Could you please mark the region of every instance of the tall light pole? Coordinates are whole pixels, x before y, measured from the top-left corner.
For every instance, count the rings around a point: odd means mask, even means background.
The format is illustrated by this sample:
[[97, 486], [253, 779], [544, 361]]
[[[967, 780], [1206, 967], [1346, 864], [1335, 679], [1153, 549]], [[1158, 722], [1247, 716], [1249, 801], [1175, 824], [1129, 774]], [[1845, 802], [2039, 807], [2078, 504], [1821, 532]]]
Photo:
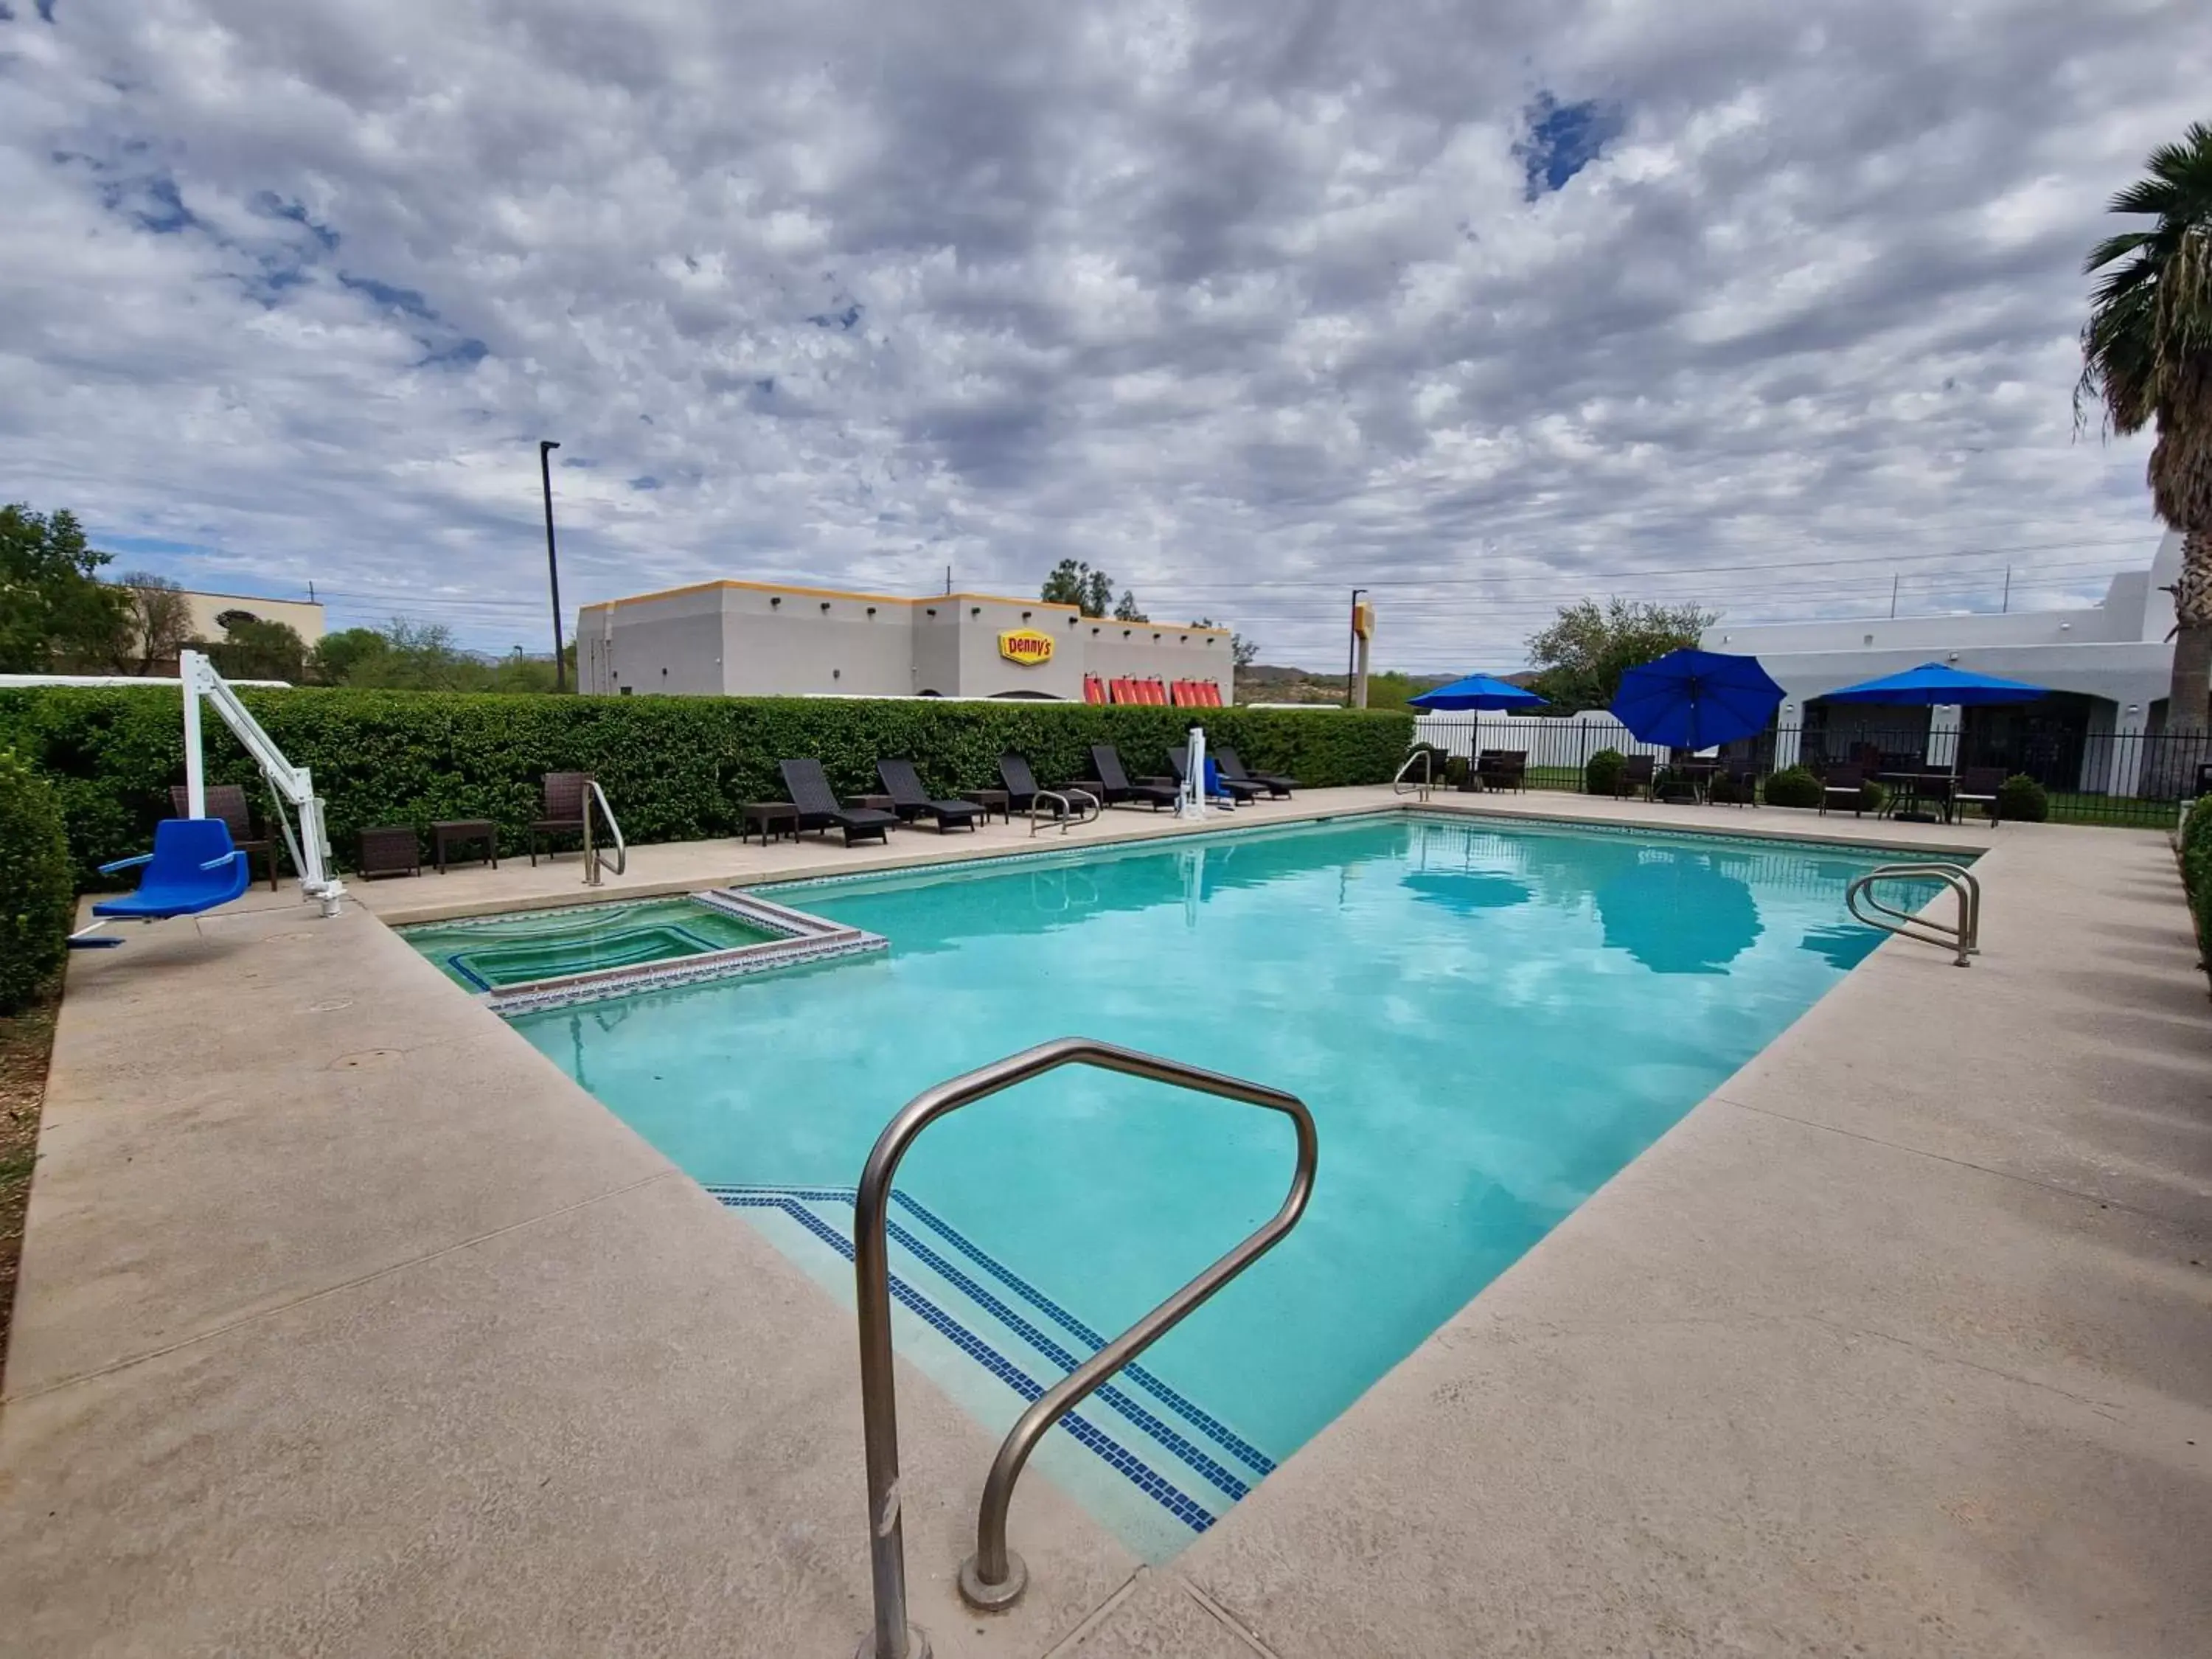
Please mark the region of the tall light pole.
[[538, 446], [540, 460], [553, 626], [554, 659], [556, 692], [565, 691], [565, 667], [562, 637], [562, 622], [558, 588], [557, 560], [550, 478], [550, 452], [560, 447], [558, 441], [540, 441]]
[[1346, 683], [1344, 706], [1348, 708], [1353, 708], [1357, 653], [1358, 646], [1358, 614], [1359, 602], [1367, 589], [1356, 587], [1352, 590], [1350, 619], [1348, 623]]

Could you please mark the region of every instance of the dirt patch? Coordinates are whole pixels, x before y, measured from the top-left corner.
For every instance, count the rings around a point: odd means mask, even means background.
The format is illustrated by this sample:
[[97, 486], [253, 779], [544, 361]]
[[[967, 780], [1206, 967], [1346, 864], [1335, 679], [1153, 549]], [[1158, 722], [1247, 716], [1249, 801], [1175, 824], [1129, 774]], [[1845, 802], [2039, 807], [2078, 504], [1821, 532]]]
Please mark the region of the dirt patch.
[[31, 1186], [40, 1112], [59, 998], [58, 987], [21, 1015], [0, 1018], [0, 1376], [3, 1376], [26, 1212]]

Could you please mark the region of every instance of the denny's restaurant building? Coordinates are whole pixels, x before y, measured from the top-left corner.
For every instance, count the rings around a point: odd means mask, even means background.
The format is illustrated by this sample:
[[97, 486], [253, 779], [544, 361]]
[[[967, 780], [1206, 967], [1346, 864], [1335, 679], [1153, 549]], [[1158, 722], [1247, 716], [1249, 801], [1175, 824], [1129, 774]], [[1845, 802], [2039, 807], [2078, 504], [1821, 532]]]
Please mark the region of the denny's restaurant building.
[[576, 638], [580, 690], [601, 694], [940, 696], [1085, 700], [1086, 679], [1211, 686], [1224, 704], [1231, 700], [1234, 672], [1229, 629], [1084, 617], [1073, 606], [969, 592], [914, 598], [722, 580], [586, 606], [579, 614]]

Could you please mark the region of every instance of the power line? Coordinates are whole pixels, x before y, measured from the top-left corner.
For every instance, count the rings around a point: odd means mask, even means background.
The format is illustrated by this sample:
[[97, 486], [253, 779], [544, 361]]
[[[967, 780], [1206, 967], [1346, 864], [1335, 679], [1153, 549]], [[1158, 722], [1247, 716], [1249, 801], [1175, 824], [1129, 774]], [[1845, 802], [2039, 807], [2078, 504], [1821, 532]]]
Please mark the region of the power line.
[[[1462, 577], [1371, 578], [1364, 585], [1381, 587], [1477, 586], [1499, 582], [1566, 577], [1585, 583], [1623, 580], [1646, 580], [1675, 576], [1802, 568], [1805, 560], [1796, 558], [1738, 564], [1676, 567], [1656, 567], [1612, 571], [1570, 571], [1549, 570]], [[1821, 561], [1824, 565], [1893, 565], [1909, 561], [1956, 559], [2035, 551], [2103, 547], [2141, 547], [2146, 538], [2136, 536], [2120, 539], [2068, 541], [1923, 553], [1893, 552], [1855, 558], [1831, 558]], [[1155, 593], [1164, 588], [1169, 592], [1293, 587], [1340, 588], [1345, 585], [1341, 580], [1237, 581], [1215, 583], [1144, 580]]]

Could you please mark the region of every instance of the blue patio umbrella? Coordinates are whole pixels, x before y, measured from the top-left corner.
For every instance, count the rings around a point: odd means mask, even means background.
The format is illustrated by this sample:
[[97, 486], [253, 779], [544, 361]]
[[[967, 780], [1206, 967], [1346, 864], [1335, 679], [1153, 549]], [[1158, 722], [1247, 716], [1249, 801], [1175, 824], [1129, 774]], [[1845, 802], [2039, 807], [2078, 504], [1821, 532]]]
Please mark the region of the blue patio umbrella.
[[1832, 702], [1920, 706], [1948, 705], [1984, 706], [2029, 702], [2047, 695], [2046, 688], [1956, 669], [1932, 661], [1903, 672], [1823, 694], [1821, 701]]
[[1494, 711], [1540, 707], [1546, 700], [1538, 694], [1484, 674], [1474, 674], [1410, 699], [1411, 706], [1431, 712], [1476, 710]]
[[1697, 750], [1752, 736], [1766, 729], [1785, 693], [1753, 657], [1684, 648], [1625, 672], [1611, 710], [1640, 742]]

